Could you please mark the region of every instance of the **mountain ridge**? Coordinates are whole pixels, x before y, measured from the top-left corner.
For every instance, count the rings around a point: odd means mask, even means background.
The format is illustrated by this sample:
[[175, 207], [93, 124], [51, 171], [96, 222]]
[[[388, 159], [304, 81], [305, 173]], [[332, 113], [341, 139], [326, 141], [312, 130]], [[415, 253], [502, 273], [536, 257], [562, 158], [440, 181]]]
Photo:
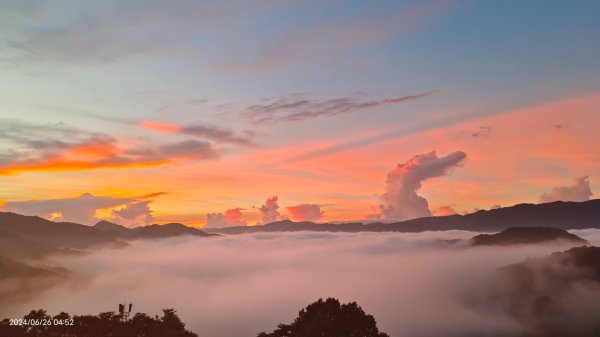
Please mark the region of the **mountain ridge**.
[[453, 230], [463, 230], [479, 232], [498, 232], [513, 227], [548, 227], [566, 230], [573, 229], [600, 228], [600, 199], [593, 199], [585, 202], [568, 202], [558, 201], [540, 204], [522, 203], [511, 206], [490, 210], [482, 210], [466, 215], [433, 216], [389, 223], [378, 222], [365, 224], [359, 222], [338, 224], [330, 223], [324, 223], [320, 224], [308, 221], [298, 222], [283, 220], [263, 225], [251, 226], [240, 226], [220, 228], [203, 228], [207, 233], [236, 234], [260, 232], [295, 231], [357, 232], [415, 232]]
[[130, 228], [114, 223], [105, 220], [101, 220], [92, 227], [104, 232], [111, 233], [118, 236], [123, 239], [152, 239], [183, 235], [201, 236], [205, 237], [219, 235], [206, 233], [202, 230], [179, 223], [153, 224], [152, 225]]
[[219, 234], [210, 234], [198, 229], [175, 223], [160, 225], [154, 225], [132, 229], [106, 221], [101, 221], [94, 226], [89, 226], [68, 222], [55, 222], [36, 216], [27, 216], [9, 212], [0, 212], [0, 256], [4, 256], [17, 259], [24, 258], [38, 258], [49, 254], [60, 253], [77, 253], [89, 248], [98, 247], [123, 247], [128, 245], [127, 241], [142, 239], [157, 239], [183, 235], [190, 235], [202, 237], [209, 237]]
[[479, 234], [470, 239], [471, 244], [474, 246], [503, 246], [525, 244], [531, 244], [544, 243], [554, 241], [561, 241], [568, 242], [580, 245], [589, 245], [590, 243], [586, 240], [578, 236], [561, 229], [548, 227], [535, 227], [512, 227], [495, 234]]

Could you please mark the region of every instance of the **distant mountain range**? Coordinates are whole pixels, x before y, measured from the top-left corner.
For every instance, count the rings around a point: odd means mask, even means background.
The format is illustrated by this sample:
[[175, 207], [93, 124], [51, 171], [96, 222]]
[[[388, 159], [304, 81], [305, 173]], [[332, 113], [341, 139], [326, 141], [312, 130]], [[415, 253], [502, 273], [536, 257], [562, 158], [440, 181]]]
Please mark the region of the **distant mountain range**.
[[205, 237], [218, 235], [216, 234], [209, 234], [202, 230], [195, 228], [186, 226], [180, 223], [169, 223], [160, 225], [156, 224], [148, 226], [129, 228], [110, 222], [103, 220], [93, 226], [93, 228], [118, 238], [127, 240], [136, 239], [154, 239], [184, 235], [201, 236]]
[[[82, 254], [97, 247], [124, 247], [134, 240], [156, 239], [187, 235], [207, 237], [223, 234], [308, 231], [355, 232], [416, 232], [436, 230], [466, 230], [480, 232], [500, 232], [495, 234], [476, 235], [469, 240], [440, 240], [446, 244], [455, 244], [466, 249], [473, 246], [512, 246], [518, 244], [540, 244], [558, 240], [567, 241], [575, 245], [587, 245], [586, 241], [565, 231], [569, 229], [600, 228], [600, 199], [584, 202], [556, 202], [536, 205], [524, 204], [488, 211], [481, 211], [464, 216], [458, 215], [439, 217], [429, 217], [394, 223], [381, 223], [319, 224], [311, 222], [280, 221], [260, 226], [250, 226], [200, 230], [177, 223], [130, 228], [106, 221], [101, 221], [92, 226], [66, 222], [54, 222], [39, 217], [0, 212], [0, 302], [0, 306], [7, 306], [21, 302], [65, 281], [71, 277], [71, 271], [61, 266], [49, 265], [52, 261], [43, 258], [55, 254]], [[595, 279], [586, 274], [588, 265], [598, 266], [598, 248], [578, 248], [552, 257], [539, 263], [552, 262], [551, 267], [561, 271], [573, 261], [583, 266], [574, 273], [554, 280], [551, 272], [548, 277], [563, 294], [580, 280], [597, 284], [597, 268], [593, 270]], [[537, 313], [538, 307], [544, 307], [547, 302], [567, 313], [558, 305], [564, 301], [560, 295], [543, 295], [554, 294], [553, 289], [539, 288], [529, 297], [504, 295], [502, 287], [491, 287], [481, 297], [504, 297], [515, 307], [533, 308], [536, 313], [532, 318], [537, 325], [542, 326], [546, 316]], [[519, 280], [529, 280], [533, 271], [540, 269], [537, 263], [525, 262], [503, 270], [499, 275], [510, 280], [513, 287], [523, 293], [531, 292]], [[518, 318], [524, 315], [519, 311], [507, 313]], [[549, 336], [546, 330], [538, 336]], [[562, 329], [560, 336], [567, 336]]]
[[69, 271], [64, 268], [49, 265], [41, 258], [54, 254], [79, 254], [96, 247], [124, 247], [128, 245], [127, 241], [143, 239], [151, 239], [164, 238], [182, 235], [191, 235], [203, 237], [213, 236], [218, 234], [209, 234], [201, 230], [176, 223], [143, 227], [130, 229], [110, 222], [102, 221], [94, 226], [87, 226], [75, 223], [61, 222], [54, 222], [35, 216], [25, 216], [13, 213], [0, 213], [0, 285], [0, 306], [12, 301], [17, 302], [60, 282], [68, 277]]
[[469, 242], [474, 246], [502, 246], [524, 244], [535, 244], [555, 241], [559, 240], [577, 245], [589, 245], [589, 242], [579, 237], [564, 230], [556, 228], [542, 227], [513, 227], [498, 233], [492, 234], [482, 234], [474, 236]]
[[262, 232], [324, 231], [329, 232], [415, 232], [453, 230], [464, 230], [480, 232], [498, 232], [513, 227], [550, 227], [564, 230], [590, 228], [600, 228], [600, 198], [583, 202], [555, 202], [539, 204], [518, 204], [513, 206], [490, 210], [482, 210], [469, 214], [419, 218], [405, 221], [390, 223], [383, 223], [379, 222], [366, 224], [360, 223], [353, 223], [335, 224], [329, 223], [319, 224], [307, 221], [301, 222], [295, 222], [288, 220], [280, 221], [258, 226], [243, 226], [219, 228], [202, 228], [207, 232], [211, 233], [234, 234]]
[[209, 234], [201, 230], [176, 223], [161, 225], [155, 225], [130, 229], [107, 221], [101, 221], [94, 226], [89, 226], [66, 222], [54, 222], [35, 216], [26, 216], [13, 213], [0, 212], [0, 256], [11, 258], [38, 258], [51, 253], [78, 253], [83, 249], [102, 246], [119, 247], [127, 246], [127, 241], [142, 239], [153, 239], [184, 235], [207, 237], [216, 234]]
[[[293, 222], [288, 220], [275, 222], [264, 225], [200, 229], [189, 227], [179, 223], [130, 228], [106, 221], [101, 221], [93, 226], [88, 226], [66, 222], [53, 222], [39, 217], [0, 212], [0, 255], [9, 258], [37, 258], [52, 253], [77, 253], [86, 248], [102, 246], [121, 247], [126, 245], [129, 240], [154, 239], [185, 235], [208, 237], [217, 233], [230, 234], [265, 232], [319, 231], [338, 232], [412, 232], [454, 230], [466, 230], [478, 232], [499, 232], [512, 227], [546, 227], [562, 229], [600, 228], [600, 199], [583, 202], [556, 202], [540, 204], [523, 204], [487, 211], [482, 210], [471, 214], [421, 218], [393, 223], [373, 223], [319, 224], [312, 222]], [[510, 232], [512, 239], [517, 241], [532, 235], [524, 230]], [[482, 237], [478, 240], [494, 240], [495, 237], [488, 238]], [[544, 233], [551, 236], [557, 233]]]

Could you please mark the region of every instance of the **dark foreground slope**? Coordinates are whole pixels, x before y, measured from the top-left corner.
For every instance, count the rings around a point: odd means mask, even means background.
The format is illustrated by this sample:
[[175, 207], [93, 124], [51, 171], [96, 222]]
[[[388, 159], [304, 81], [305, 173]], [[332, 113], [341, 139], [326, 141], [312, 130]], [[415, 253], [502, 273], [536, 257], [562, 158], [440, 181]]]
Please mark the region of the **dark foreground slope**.
[[[68, 277], [68, 272], [65, 268], [49, 266], [42, 264], [31, 264], [0, 256], [0, 308], [13, 302], [19, 302], [30, 299], [43, 291], [43, 290], [64, 280]], [[0, 332], [0, 336], [3, 336]]]
[[176, 223], [161, 225], [155, 225], [131, 229], [115, 224], [104, 221], [99, 222], [96, 226], [87, 226], [79, 224], [66, 222], [54, 222], [35, 216], [25, 216], [13, 213], [0, 212], [0, 256], [18, 259], [25, 258], [38, 258], [53, 253], [76, 253], [85, 249], [97, 247], [123, 247], [127, 245], [126, 241], [136, 239], [156, 239], [182, 235], [205, 236], [213, 236], [201, 230]]
[[198, 337], [198, 335], [186, 329], [184, 324], [173, 309], [164, 309], [162, 317], [156, 316], [152, 317], [143, 313], [137, 313], [127, 321], [122, 320], [120, 315], [113, 312], [104, 312], [96, 316], [92, 315], [71, 316], [67, 313], [62, 312], [52, 317], [43, 310], [33, 310], [22, 319], [27, 322], [50, 322], [50, 324], [34, 324], [12, 325], [10, 319], [4, 319], [0, 321], [0, 336], [13, 337], [61, 337], [65, 336], [82, 337], [131, 337], [135, 336], [142, 337]]
[[520, 323], [521, 329], [514, 336], [543, 337], [593, 337], [600, 336], [600, 247], [581, 246], [539, 258], [531, 258], [519, 263], [500, 268], [481, 284], [477, 286], [470, 286], [467, 303], [475, 309], [495, 313], [502, 312]]
[[[62, 249], [81, 249], [96, 246], [121, 244], [114, 235], [97, 230], [92, 227], [68, 222], [54, 222], [35, 216], [25, 216], [13, 213], [4, 213], [0, 212], [0, 240], [27, 242], [29, 246], [38, 248], [47, 251], [54, 251]], [[0, 255], [5, 250], [0, 248]]]
[[519, 204], [514, 206], [490, 210], [483, 210], [467, 215], [455, 215], [435, 217], [427, 217], [392, 223], [376, 223], [366, 224], [358, 223], [336, 224], [317, 224], [313, 222], [294, 222], [287, 220], [259, 226], [243, 226], [223, 228], [206, 228], [205, 231], [213, 233], [234, 234], [259, 232], [304, 231], [353, 232], [412, 232], [454, 230], [465, 230], [481, 232], [497, 232], [513, 227], [550, 227], [564, 230], [590, 228], [600, 228], [600, 199], [583, 202], [556, 202], [540, 204]]
[[136, 229], [131, 229], [107, 222], [102, 222], [94, 227], [65, 222], [54, 222], [35, 216], [25, 216], [12, 213], [0, 213], [0, 307], [24, 301], [66, 280], [70, 275], [67, 269], [56, 266], [47, 265], [47, 261], [44, 257], [55, 254], [80, 254], [90, 249], [105, 247], [120, 248], [128, 245], [127, 241], [141, 239], [157, 239], [183, 235], [206, 236], [213, 236], [200, 230], [179, 224], [154, 225]]

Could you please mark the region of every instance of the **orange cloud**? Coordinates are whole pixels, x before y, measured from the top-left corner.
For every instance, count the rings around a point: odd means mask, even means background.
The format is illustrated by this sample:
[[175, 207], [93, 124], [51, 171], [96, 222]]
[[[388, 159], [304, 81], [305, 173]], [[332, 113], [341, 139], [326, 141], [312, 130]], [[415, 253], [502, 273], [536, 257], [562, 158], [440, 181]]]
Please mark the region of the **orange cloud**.
[[137, 168], [148, 167], [167, 164], [169, 160], [162, 158], [118, 156], [124, 151], [110, 142], [100, 141], [96, 141], [74, 146], [65, 149], [59, 154], [35, 160], [29, 160], [15, 161], [0, 168], [0, 175], [12, 175], [24, 172], [47, 172], [76, 171], [98, 169], [123, 168]]
[[27, 172], [50, 172], [77, 171], [99, 169], [137, 168], [151, 167], [155, 166], [164, 165], [171, 163], [167, 160], [161, 160], [142, 162], [122, 162], [106, 160], [94, 161], [78, 161], [66, 160], [64, 157], [58, 156], [42, 161], [27, 163], [16, 163], [10, 164], [4, 167], [0, 168], [0, 175], [12, 175]]
[[16, 154], [13, 160], [0, 167], [0, 175], [12, 175], [24, 172], [40, 171], [49, 172], [120, 168], [139, 168], [163, 165], [184, 160], [197, 159], [212, 159], [218, 157], [218, 152], [209, 142], [190, 139], [168, 144], [138, 146], [133, 144], [123, 148], [116, 145], [117, 141], [113, 138], [104, 138], [81, 143], [61, 143], [59, 148], [49, 150], [45, 148], [33, 148]]
[[290, 206], [286, 208], [290, 214], [291, 218], [296, 221], [314, 221], [319, 219], [323, 217], [324, 213], [321, 209], [320, 205], [314, 204], [298, 204], [300, 205]]
[[206, 217], [207, 217], [207, 227], [215, 227], [238, 226], [243, 226], [248, 225], [246, 221], [242, 219], [242, 212], [243, 208], [235, 208], [226, 210], [224, 213], [208, 213]]
[[151, 130], [166, 133], [176, 133], [180, 131], [181, 131], [181, 127], [179, 125], [175, 124], [165, 123], [153, 121], [140, 121], [138, 124], [140, 127]]
[[151, 224], [153, 220], [150, 205], [154, 200], [152, 199], [141, 200], [135, 197], [98, 196], [87, 193], [74, 197], [27, 200], [7, 202], [6, 209], [8, 211], [26, 215], [37, 215], [53, 221], [67, 221], [90, 225], [102, 219], [113, 221], [117, 221], [117, 223], [130, 226]]
[[88, 157], [106, 157], [114, 155], [120, 152], [118, 148], [112, 144], [103, 142], [95, 142], [93, 143], [85, 144], [67, 149], [67, 153], [77, 156]]
[[159, 196], [165, 195], [169, 193], [166, 192], [155, 192], [157, 193], [153, 193], [145, 195], [140, 196], [135, 199], [141, 200], [148, 199], [150, 199]]
[[232, 209], [226, 210], [224, 214], [226, 219], [228, 223], [236, 223], [241, 221], [242, 219], [242, 215], [241, 211], [245, 209], [242, 208], [236, 208]]
[[449, 206], [442, 206], [435, 210], [434, 210], [433, 214], [436, 216], [445, 216], [457, 214], [456, 210], [453, 207]]

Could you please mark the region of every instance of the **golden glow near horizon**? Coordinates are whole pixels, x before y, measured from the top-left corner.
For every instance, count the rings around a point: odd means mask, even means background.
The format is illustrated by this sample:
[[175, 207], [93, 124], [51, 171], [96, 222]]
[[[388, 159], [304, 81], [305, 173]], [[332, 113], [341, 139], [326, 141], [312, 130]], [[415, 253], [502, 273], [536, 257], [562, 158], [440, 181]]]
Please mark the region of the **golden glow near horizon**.
[[[402, 207], [403, 200], [416, 199], [415, 214], [445, 215], [525, 202], [538, 202], [544, 192], [576, 200], [597, 197], [600, 190], [600, 67], [598, 63], [597, 22], [579, 20], [593, 11], [556, 4], [561, 10], [523, 4], [519, 13], [529, 13], [536, 26], [511, 11], [483, 3], [432, 6], [419, 3], [370, 4], [360, 11], [345, 4], [266, 5], [247, 13], [244, 6], [225, 6], [217, 2], [198, 7], [178, 3], [174, 12], [153, 4], [145, 11], [107, 7], [102, 3], [5, 8], [0, 19], [9, 24], [5, 54], [1, 55], [3, 95], [0, 106], [0, 208], [90, 224], [100, 218], [132, 224], [178, 222], [201, 227], [210, 219], [215, 226], [258, 224], [265, 220], [291, 218], [324, 221], [368, 220], [383, 216], [387, 207]], [[99, 13], [90, 29], [80, 27], [80, 12]], [[392, 176], [399, 164], [408, 171], [410, 158], [425, 168]], [[514, 39], [514, 32], [540, 42], [535, 48]], [[481, 22], [480, 17], [503, 14], [507, 23]], [[224, 29], [219, 13], [225, 12], [231, 27]], [[465, 160], [445, 157], [455, 153], [466, 153]], [[303, 19], [314, 12], [323, 13], [310, 22]], [[201, 13], [214, 13], [215, 17], [198, 18]], [[545, 38], [560, 35], [560, 43]], [[467, 28], [476, 21], [478, 29]]]
[[[284, 208], [308, 201], [322, 206], [325, 216], [319, 221], [336, 221], [364, 219], [375, 212], [384, 188], [385, 174], [395, 163], [384, 155], [395, 151], [409, 157], [414, 144], [423, 144], [421, 148], [436, 148], [441, 154], [459, 148], [467, 153], [468, 161], [448, 176], [425, 182], [420, 192], [429, 199], [430, 208], [434, 214], [444, 214], [449, 206], [459, 212], [526, 201], [535, 202], [538, 195], [552, 187], [570, 183], [570, 179], [563, 179], [563, 170], [568, 170], [568, 176], [577, 176], [597, 172], [600, 155], [595, 150], [598, 141], [595, 126], [600, 124], [596, 108], [600, 106], [600, 93], [505, 112], [453, 124], [342, 151], [291, 163], [281, 163], [293, 153], [308, 152], [322, 148], [318, 143], [309, 146], [257, 148], [217, 161], [183, 162], [157, 168], [145, 167], [134, 163], [118, 171], [101, 164], [94, 168], [91, 162], [82, 167], [54, 168], [64, 180], [84, 180], [83, 185], [56, 193], [54, 175], [43, 172], [48, 163], [42, 161], [37, 168], [32, 164], [28, 173], [25, 169], [15, 179], [35, 184], [35, 190], [48, 190], [47, 195], [39, 194], [36, 199], [56, 199], [73, 197], [80, 188], [94, 195], [126, 199], [143, 195], [152, 200], [153, 215], [157, 222], [182, 222], [199, 227], [206, 222], [206, 213], [219, 213], [238, 206], [247, 224], [259, 223], [262, 219], [258, 210], [268, 195], [279, 195], [282, 215], [291, 216]], [[113, 153], [102, 147], [87, 146], [68, 151], [90, 155], [95, 161]], [[95, 217], [110, 219], [122, 205], [96, 210]], [[560, 160], [562, 164], [558, 173], [549, 170]], [[52, 212], [50, 219], [62, 218], [60, 212]], [[120, 189], [106, 189], [106, 180]], [[150, 195], [156, 191], [170, 191], [160, 195]], [[525, 145], [527, 151], [514, 151]], [[535, 163], [528, 160], [533, 156], [537, 157]], [[76, 171], [72, 177], [67, 171]]]

